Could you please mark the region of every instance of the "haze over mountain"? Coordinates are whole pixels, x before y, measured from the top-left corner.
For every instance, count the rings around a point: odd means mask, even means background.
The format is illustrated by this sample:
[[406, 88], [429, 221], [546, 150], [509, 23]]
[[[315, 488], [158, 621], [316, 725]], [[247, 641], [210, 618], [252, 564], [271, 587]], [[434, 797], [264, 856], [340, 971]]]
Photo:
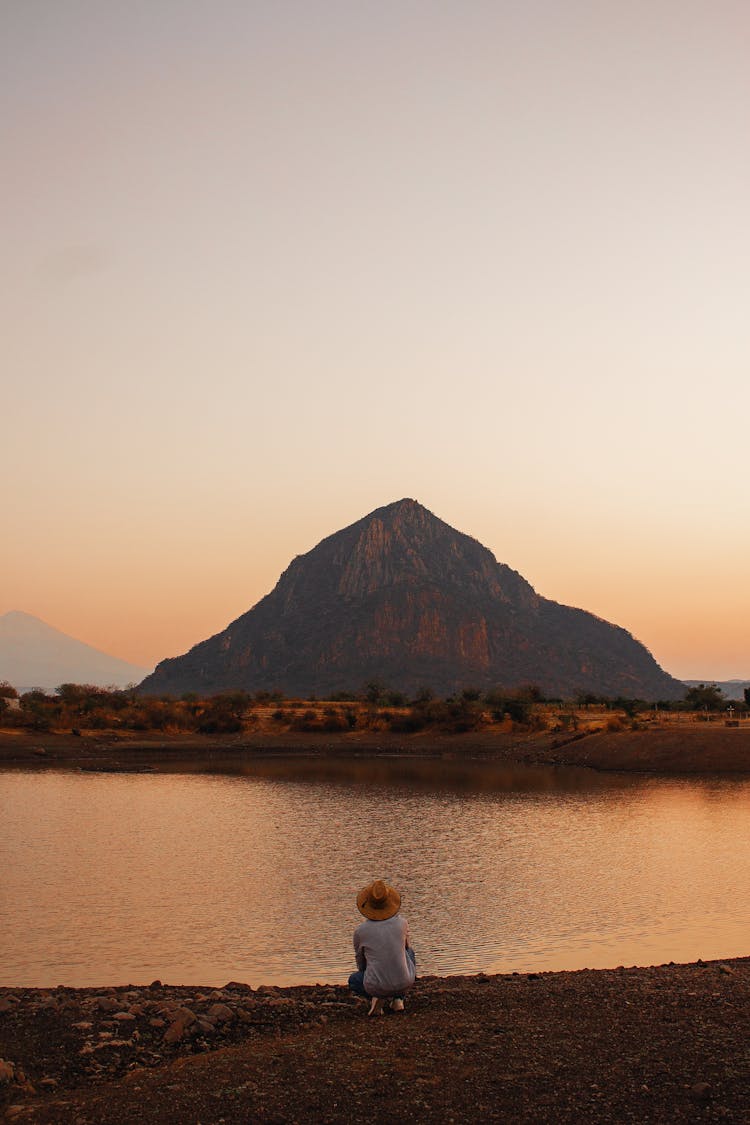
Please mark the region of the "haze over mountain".
[[139, 682], [148, 671], [118, 658], [104, 653], [85, 643], [71, 637], [34, 616], [20, 611], [10, 611], [0, 616], [0, 681], [6, 680], [21, 692], [36, 686], [50, 692], [61, 684], [68, 682], [120, 687]]
[[548, 695], [569, 696], [579, 691], [652, 699], [683, 698], [686, 687], [661, 669], [648, 651], [625, 630], [581, 610], [564, 606], [539, 596], [528, 582], [474, 539], [453, 529], [415, 501], [406, 498], [379, 509], [324, 540], [310, 552], [294, 559], [271, 593], [222, 632], [196, 645], [186, 655], [162, 661], [140, 686], [144, 693], [216, 692], [225, 689], [278, 690], [301, 696], [359, 689], [373, 679], [408, 693], [425, 686], [443, 695], [469, 685], [483, 689], [535, 683]]
[[745, 689], [750, 688], [750, 680], [746, 679], [737, 679], [718, 681], [711, 678], [705, 678], [701, 680], [687, 680], [683, 681], [687, 687], [697, 687], [701, 685], [714, 685], [720, 689], [728, 700], [744, 700], [744, 693]]

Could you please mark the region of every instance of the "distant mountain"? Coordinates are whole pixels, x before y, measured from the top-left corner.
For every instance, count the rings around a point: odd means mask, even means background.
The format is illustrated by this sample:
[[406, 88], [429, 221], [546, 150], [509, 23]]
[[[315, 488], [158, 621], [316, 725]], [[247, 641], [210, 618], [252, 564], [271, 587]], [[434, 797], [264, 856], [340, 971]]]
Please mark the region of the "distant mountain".
[[688, 687], [697, 687], [703, 685], [715, 685], [722, 690], [727, 699], [732, 700], [744, 700], [744, 689], [750, 688], [750, 680], [746, 680], [739, 679], [724, 681], [718, 681], [708, 678], [701, 680], [687, 680], [682, 682]]
[[271, 593], [219, 634], [197, 645], [183, 656], [163, 661], [139, 687], [145, 693], [215, 692], [226, 689], [276, 689], [302, 696], [356, 689], [375, 679], [393, 688], [410, 692], [426, 686], [443, 695], [468, 685], [484, 689], [537, 683], [547, 695], [568, 697], [580, 691], [652, 699], [683, 698], [685, 687], [662, 670], [644, 647], [627, 632], [584, 611], [557, 604], [538, 595], [528, 582], [475, 540], [451, 528], [413, 500], [405, 499], [380, 509], [325, 539], [306, 555], [295, 558]]
[[6, 680], [21, 692], [36, 686], [50, 692], [64, 682], [123, 687], [131, 683], [139, 683], [148, 670], [106, 654], [48, 625], [38, 618], [20, 611], [11, 611], [0, 616], [0, 681]]

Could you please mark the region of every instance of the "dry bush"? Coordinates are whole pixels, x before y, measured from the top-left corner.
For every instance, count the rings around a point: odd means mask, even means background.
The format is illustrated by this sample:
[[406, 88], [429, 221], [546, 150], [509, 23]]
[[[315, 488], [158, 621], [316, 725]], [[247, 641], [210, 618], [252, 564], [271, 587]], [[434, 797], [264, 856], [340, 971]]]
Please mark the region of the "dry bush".
[[320, 730], [321, 728], [318, 722], [317, 714], [315, 710], [308, 708], [300, 715], [295, 716], [291, 724], [291, 730], [302, 732], [312, 732]]

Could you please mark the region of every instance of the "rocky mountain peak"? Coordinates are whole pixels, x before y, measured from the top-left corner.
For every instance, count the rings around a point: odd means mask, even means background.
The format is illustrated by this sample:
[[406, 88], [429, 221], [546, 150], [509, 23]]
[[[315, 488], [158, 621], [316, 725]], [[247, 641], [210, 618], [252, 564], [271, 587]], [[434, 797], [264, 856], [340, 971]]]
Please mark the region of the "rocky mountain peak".
[[533, 681], [548, 693], [572, 694], [580, 690], [653, 698], [678, 697], [683, 687], [661, 670], [648, 652], [624, 630], [539, 596], [522, 576], [497, 560], [481, 543], [446, 524], [414, 499], [405, 498], [378, 509], [326, 539], [291, 563], [272, 592], [218, 635], [196, 646], [187, 655], [163, 662], [141, 687], [148, 691], [211, 691], [237, 687], [253, 690], [275, 688], [298, 694], [356, 690], [373, 677], [404, 691], [427, 685], [441, 693], [465, 686], [510, 688]]

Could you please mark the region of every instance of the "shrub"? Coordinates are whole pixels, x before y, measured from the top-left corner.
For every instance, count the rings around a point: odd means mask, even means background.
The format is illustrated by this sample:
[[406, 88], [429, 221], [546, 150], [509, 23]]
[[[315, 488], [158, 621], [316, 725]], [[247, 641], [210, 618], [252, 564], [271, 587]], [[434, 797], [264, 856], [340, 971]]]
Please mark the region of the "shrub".
[[352, 707], [348, 707], [344, 709], [344, 715], [348, 729], [354, 729], [357, 725], [358, 721], [358, 717], [356, 709]]
[[579, 724], [577, 715], [573, 711], [567, 712], [562, 711], [555, 714], [556, 729], [561, 729], [566, 731], [571, 730], [577, 730]]
[[198, 732], [204, 734], [235, 733], [242, 730], [242, 721], [234, 716], [228, 715], [215, 715], [202, 718], [198, 725]]
[[513, 722], [524, 724], [528, 723], [531, 712], [531, 701], [519, 698], [510, 698], [506, 700], [505, 710]]
[[414, 733], [425, 728], [428, 724], [428, 717], [423, 709], [415, 708], [411, 708], [408, 712], [395, 715], [391, 718], [390, 728], [393, 732], [400, 733]]
[[59, 716], [60, 708], [59, 702], [39, 688], [21, 695], [21, 711], [20, 724], [35, 730], [49, 730], [53, 724], [53, 720]]
[[383, 700], [387, 689], [381, 681], [377, 680], [372, 680], [365, 685], [364, 694], [365, 701], [371, 704], [377, 704]]
[[506, 716], [516, 723], [523, 725], [529, 725], [532, 713], [533, 703], [530, 692], [521, 694], [507, 694], [495, 689], [485, 695], [485, 701], [490, 707], [493, 720], [497, 722], [502, 722]]
[[295, 717], [291, 725], [292, 731], [311, 732], [317, 731], [321, 729], [318, 723], [316, 711], [308, 708], [302, 714]]
[[349, 729], [346, 717], [339, 709], [331, 706], [325, 706], [323, 713], [323, 719], [321, 725], [322, 730], [329, 733], [345, 731]]

